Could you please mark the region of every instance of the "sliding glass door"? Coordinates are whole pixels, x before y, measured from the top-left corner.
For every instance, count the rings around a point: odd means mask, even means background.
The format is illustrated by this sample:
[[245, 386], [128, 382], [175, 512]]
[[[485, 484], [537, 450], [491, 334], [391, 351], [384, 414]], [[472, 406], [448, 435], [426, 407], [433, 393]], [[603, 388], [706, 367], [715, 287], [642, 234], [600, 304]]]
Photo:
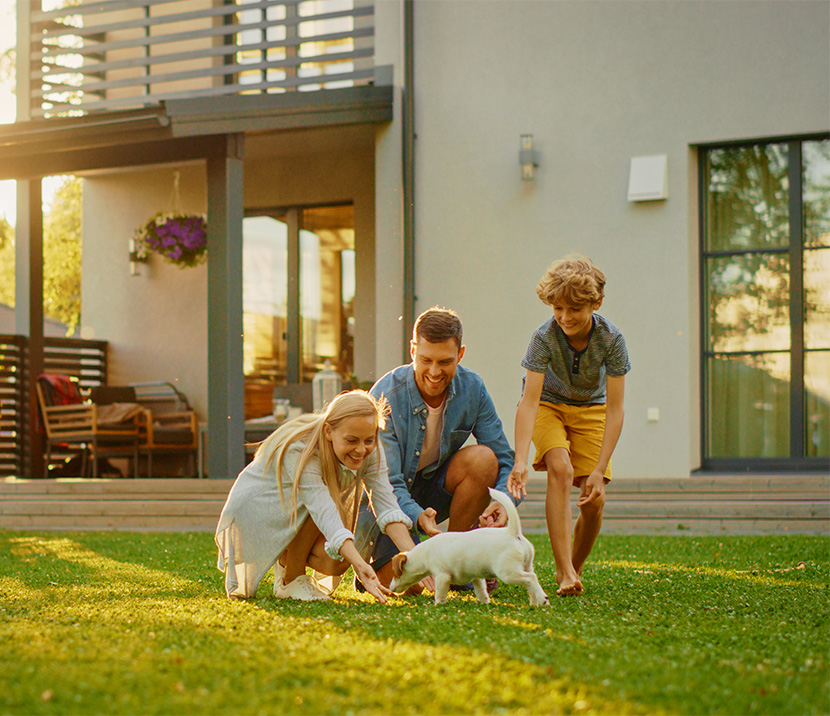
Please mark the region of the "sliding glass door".
[[245, 217], [243, 224], [243, 242], [244, 367], [246, 378], [267, 384], [280, 385], [309, 382], [327, 361], [345, 378], [354, 372], [353, 350], [354, 300], [356, 291], [353, 205], [316, 207], [299, 207], [259, 212]]
[[791, 468], [826, 465], [830, 450], [830, 177], [830, 140], [823, 138], [702, 148], [701, 154], [702, 249], [701, 253], [703, 361], [704, 467], [732, 469], [759, 467]]

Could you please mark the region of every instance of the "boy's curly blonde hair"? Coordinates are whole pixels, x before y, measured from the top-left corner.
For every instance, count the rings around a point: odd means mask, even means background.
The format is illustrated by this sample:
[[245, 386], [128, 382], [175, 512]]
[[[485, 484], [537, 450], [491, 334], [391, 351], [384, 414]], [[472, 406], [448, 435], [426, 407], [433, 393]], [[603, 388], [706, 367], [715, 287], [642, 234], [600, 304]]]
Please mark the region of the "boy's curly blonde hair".
[[542, 302], [549, 306], [560, 300], [575, 306], [600, 303], [604, 297], [605, 276], [602, 271], [595, 267], [589, 258], [574, 254], [553, 262], [547, 269], [536, 287], [537, 294]]

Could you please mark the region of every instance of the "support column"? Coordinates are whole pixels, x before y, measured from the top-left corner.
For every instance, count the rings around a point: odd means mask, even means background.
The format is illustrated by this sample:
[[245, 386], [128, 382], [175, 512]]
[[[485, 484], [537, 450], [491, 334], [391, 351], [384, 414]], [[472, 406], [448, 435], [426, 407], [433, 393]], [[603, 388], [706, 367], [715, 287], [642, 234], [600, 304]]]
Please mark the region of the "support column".
[[27, 336], [28, 371], [27, 375], [29, 406], [28, 433], [29, 447], [28, 474], [20, 477], [40, 477], [43, 472], [43, 460], [42, 441], [37, 429], [37, 399], [35, 385], [37, 377], [44, 372], [43, 276], [43, 229], [41, 179], [37, 178], [17, 182], [17, 218], [15, 232], [15, 253], [16, 269], [15, 292], [15, 332]]
[[210, 152], [207, 162], [208, 202], [208, 452], [208, 473], [211, 478], [234, 478], [244, 466], [244, 392], [242, 270], [243, 166], [243, 134], [219, 137], [216, 151]]

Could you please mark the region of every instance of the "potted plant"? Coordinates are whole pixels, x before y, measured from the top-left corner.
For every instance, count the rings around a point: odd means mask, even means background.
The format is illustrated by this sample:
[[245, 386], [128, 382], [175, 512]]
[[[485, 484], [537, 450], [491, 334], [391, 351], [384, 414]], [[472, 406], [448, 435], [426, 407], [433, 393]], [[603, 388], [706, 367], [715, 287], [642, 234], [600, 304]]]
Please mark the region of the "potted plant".
[[168, 262], [183, 268], [195, 266], [206, 261], [207, 243], [206, 222], [204, 217], [199, 215], [169, 214], [160, 212], [138, 228], [134, 237], [138, 261], [150, 251], [158, 253]]

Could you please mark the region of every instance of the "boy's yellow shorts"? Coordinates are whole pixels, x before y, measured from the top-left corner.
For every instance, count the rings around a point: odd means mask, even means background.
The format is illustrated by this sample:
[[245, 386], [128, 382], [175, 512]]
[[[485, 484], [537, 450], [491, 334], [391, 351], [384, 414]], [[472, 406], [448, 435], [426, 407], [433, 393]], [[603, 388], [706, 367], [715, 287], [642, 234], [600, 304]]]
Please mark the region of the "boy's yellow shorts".
[[[595, 467], [600, 453], [605, 426], [606, 406], [602, 404], [579, 406], [544, 402], [540, 404], [532, 436], [536, 452], [533, 462], [534, 469], [538, 471], [547, 471], [544, 459], [545, 454], [555, 448], [563, 448], [568, 451], [574, 471], [574, 485], [578, 486], [577, 479], [589, 475]], [[610, 461], [604, 475], [607, 481], [611, 479], [611, 466]]]

